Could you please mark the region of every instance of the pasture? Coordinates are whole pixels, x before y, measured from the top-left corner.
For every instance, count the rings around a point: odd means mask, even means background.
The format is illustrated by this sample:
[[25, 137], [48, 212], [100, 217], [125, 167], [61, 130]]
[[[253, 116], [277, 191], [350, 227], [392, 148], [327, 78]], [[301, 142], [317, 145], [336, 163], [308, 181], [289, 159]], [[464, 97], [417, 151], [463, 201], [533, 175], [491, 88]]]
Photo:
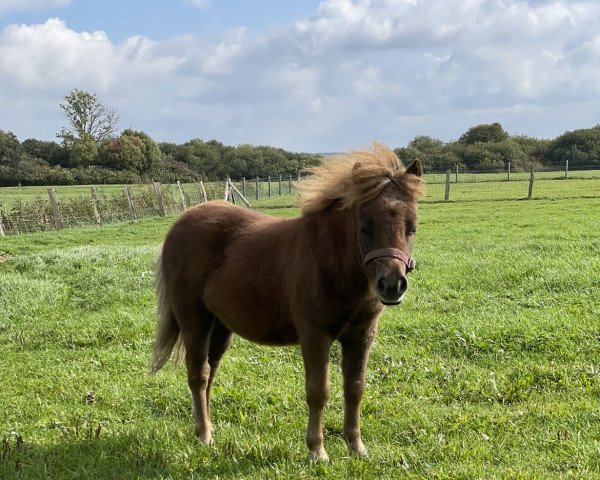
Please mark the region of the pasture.
[[[391, 478], [598, 478], [600, 472], [600, 205], [597, 180], [548, 181], [546, 191], [533, 201], [521, 201], [527, 190], [501, 190], [523, 186], [526, 182], [495, 183], [482, 192], [482, 184], [453, 185], [454, 201], [443, 203], [443, 185], [431, 185], [419, 212], [421, 220], [414, 253], [418, 263], [404, 305], [385, 309], [370, 360], [362, 409], [363, 438], [371, 456], [365, 461], [350, 456], [341, 438], [342, 408], [339, 347], [333, 349], [330, 367], [332, 390], [325, 416], [325, 444], [332, 461], [328, 464], [310, 465], [304, 443], [306, 414], [302, 364], [298, 349], [260, 347], [237, 338], [225, 356], [213, 390], [214, 447], [203, 447], [195, 440], [185, 368], [167, 368], [152, 377], [146, 373], [155, 329], [154, 264], [159, 245], [174, 217], [147, 219], [132, 223], [13, 236], [0, 239], [0, 359], [0, 478]], [[272, 199], [262, 206], [274, 215], [297, 216], [291, 196]]]

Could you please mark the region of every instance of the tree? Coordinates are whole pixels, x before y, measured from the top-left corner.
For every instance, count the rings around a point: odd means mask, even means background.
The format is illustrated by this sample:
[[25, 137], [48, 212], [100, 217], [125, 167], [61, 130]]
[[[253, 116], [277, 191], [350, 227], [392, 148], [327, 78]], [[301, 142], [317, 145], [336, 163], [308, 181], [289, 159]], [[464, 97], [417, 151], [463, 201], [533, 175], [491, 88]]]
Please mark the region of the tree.
[[64, 167], [68, 165], [68, 153], [65, 148], [56, 142], [52, 141], [44, 141], [30, 138], [23, 141], [22, 144], [23, 150], [32, 157], [41, 159], [45, 161], [50, 165], [59, 165]]
[[74, 140], [69, 150], [69, 165], [72, 167], [82, 167], [94, 165], [98, 162], [98, 147], [92, 136], [88, 134], [83, 134], [81, 137]]
[[461, 142], [470, 145], [481, 142], [483, 143], [492, 142], [498, 142], [509, 139], [508, 133], [504, 130], [501, 124], [496, 122], [491, 124], [482, 124], [472, 127], [459, 138], [459, 142]]
[[22, 147], [19, 141], [13, 132], [0, 130], [0, 164], [15, 164], [18, 160], [22, 152]]
[[566, 159], [573, 165], [578, 163], [584, 165], [600, 165], [600, 125], [595, 127], [586, 129], [580, 129], [563, 133], [550, 143], [547, 150], [547, 155], [551, 161], [563, 163]]
[[423, 153], [437, 153], [442, 149], [444, 145], [442, 141], [431, 137], [426, 135], [418, 135], [409, 143], [409, 147], [415, 148]]
[[85, 137], [93, 139], [98, 146], [102, 141], [112, 138], [115, 133], [120, 119], [116, 111], [102, 104], [95, 93], [94, 94], [77, 89], [73, 89], [68, 96], [64, 96], [64, 102], [59, 105], [69, 123], [69, 128], [63, 128], [56, 136], [62, 138], [65, 146], [72, 146], [75, 140], [84, 138]]

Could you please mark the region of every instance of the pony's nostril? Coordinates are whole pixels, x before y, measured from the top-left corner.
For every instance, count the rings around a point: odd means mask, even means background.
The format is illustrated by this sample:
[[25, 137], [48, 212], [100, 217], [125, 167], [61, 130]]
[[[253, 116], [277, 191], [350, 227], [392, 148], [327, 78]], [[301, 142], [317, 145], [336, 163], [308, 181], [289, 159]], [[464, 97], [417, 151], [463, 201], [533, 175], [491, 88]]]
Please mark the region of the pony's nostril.
[[407, 291], [408, 283], [406, 277], [401, 277], [396, 280], [394, 280], [384, 277], [380, 277], [376, 283], [376, 287], [377, 291], [381, 296], [393, 298], [394, 297], [400, 297]]
[[383, 277], [382, 277], [377, 280], [376, 285], [377, 291], [381, 294], [385, 294], [386, 289], [386, 285], [384, 280]]
[[399, 295], [403, 295], [406, 291], [408, 287], [408, 282], [406, 278], [407, 277], [401, 277], [398, 283]]

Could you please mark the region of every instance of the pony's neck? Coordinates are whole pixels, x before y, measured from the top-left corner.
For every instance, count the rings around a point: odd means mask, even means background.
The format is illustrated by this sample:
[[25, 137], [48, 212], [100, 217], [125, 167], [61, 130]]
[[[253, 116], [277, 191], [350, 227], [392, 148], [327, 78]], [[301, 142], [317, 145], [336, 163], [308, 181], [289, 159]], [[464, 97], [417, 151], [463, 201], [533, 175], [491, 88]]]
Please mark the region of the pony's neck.
[[326, 242], [327, 248], [323, 252], [331, 260], [337, 263], [342, 263], [348, 268], [358, 268], [362, 270], [361, 259], [361, 253], [358, 238], [357, 216], [354, 211], [346, 209], [339, 209], [334, 206], [321, 212], [322, 221], [320, 229], [322, 241]]

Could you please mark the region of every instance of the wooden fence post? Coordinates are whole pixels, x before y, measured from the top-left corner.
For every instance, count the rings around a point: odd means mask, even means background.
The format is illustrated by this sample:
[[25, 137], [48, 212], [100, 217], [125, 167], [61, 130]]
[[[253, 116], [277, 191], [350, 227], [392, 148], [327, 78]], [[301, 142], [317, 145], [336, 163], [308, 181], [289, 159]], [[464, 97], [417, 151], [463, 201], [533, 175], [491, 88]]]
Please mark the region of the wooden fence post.
[[446, 173], [445, 195], [444, 198], [445, 201], [449, 201], [450, 187], [451, 169], [448, 169]]
[[288, 186], [289, 190], [288, 193], [291, 194], [292, 192], [292, 177], [290, 173], [289, 175], [288, 182]]
[[269, 174], [268, 179], [268, 198], [271, 198], [271, 193], [272, 195], [271, 188], [271, 177]]
[[244, 176], [242, 179], [242, 195], [245, 199], [247, 193], [246, 186], [246, 180]]
[[135, 211], [132, 195], [131, 194], [129, 185], [125, 185], [124, 188], [125, 195], [127, 200], [132, 217], [132, 221], [137, 221], [137, 217]]
[[63, 223], [60, 214], [59, 207], [56, 195], [56, 192], [54, 188], [49, 188], [47, 189], [50, 201], [52, 207], [55, 227], [57, 229], [63, 229]]
[[233, 182], [230, 182], [231, 195], [232, 199], [234, 198], [233, 193], [234, 192], [238, 194], [242, 201], [247, 207], [251, 207], [251, 205], [245, 197], [234, 184]]
[[534, 180], [534, 165], [532, 164], [530, 173], [530, 177], [528, 195], [528, 199], [532, 199]]
[[183, 192], [182, 190], [181, 183], [178, 179], [177, 184], [182, 202], [182, 205], [183, 209], [181, 210], [186, 210], [187, 208], [187, 203]]
[[509, 161], [507, 165], [507, 181], [510, 181], [511, 167], [511, 162]]
[[282, 194], [282, 176], [280, 173], [279, 177], [278, 194], [280, 197]]
[[259, 179], [260, 178], [256, 177], [256, 188], [255, 195], [257, 202], [259, 199], [259, 187], [260, 187], [259, 183]]
[[206, 190], [204, 184], [202, 180], [201, 179], [199, 183], [201, 191], [201, 192], [203, 196], [204, 202], [208, 202]]
[[0, 237], [4, 237], [5, 235], [4, 227], [3, 224], [1, 210], [0, 213]]
[[93, 211], [95, 219], [96, 224], [99, 228], [100, 227], [102, 223], [100, 212], [98, 206], [98, 204], [97, 191], [95, 186], [92, 186], [91, 189], [92, 201]]
[[567, 158], [565, 161], [565, 178], [564, 176], [565, 180], [568, 176], [568, 172], [569, 162]]
[[158, 207], [159, 216], [163, 217], [165, 216], [165, 212], [163, 203], [163, 199], [162, 195], [161, 186], [160, 182], [154, 182], [154, 188], [157, 201]]
[[231, 196], [231, 191], [230, 186], [231, 180], [230, 182], [229, 176], [226, 180], [225, 185], [224, 201], [229, 201], [229, 197]]
[[455, 182], [456, 183], [458, 183], [458, 177], [459, 167], [457, 163], [456, 165]]

